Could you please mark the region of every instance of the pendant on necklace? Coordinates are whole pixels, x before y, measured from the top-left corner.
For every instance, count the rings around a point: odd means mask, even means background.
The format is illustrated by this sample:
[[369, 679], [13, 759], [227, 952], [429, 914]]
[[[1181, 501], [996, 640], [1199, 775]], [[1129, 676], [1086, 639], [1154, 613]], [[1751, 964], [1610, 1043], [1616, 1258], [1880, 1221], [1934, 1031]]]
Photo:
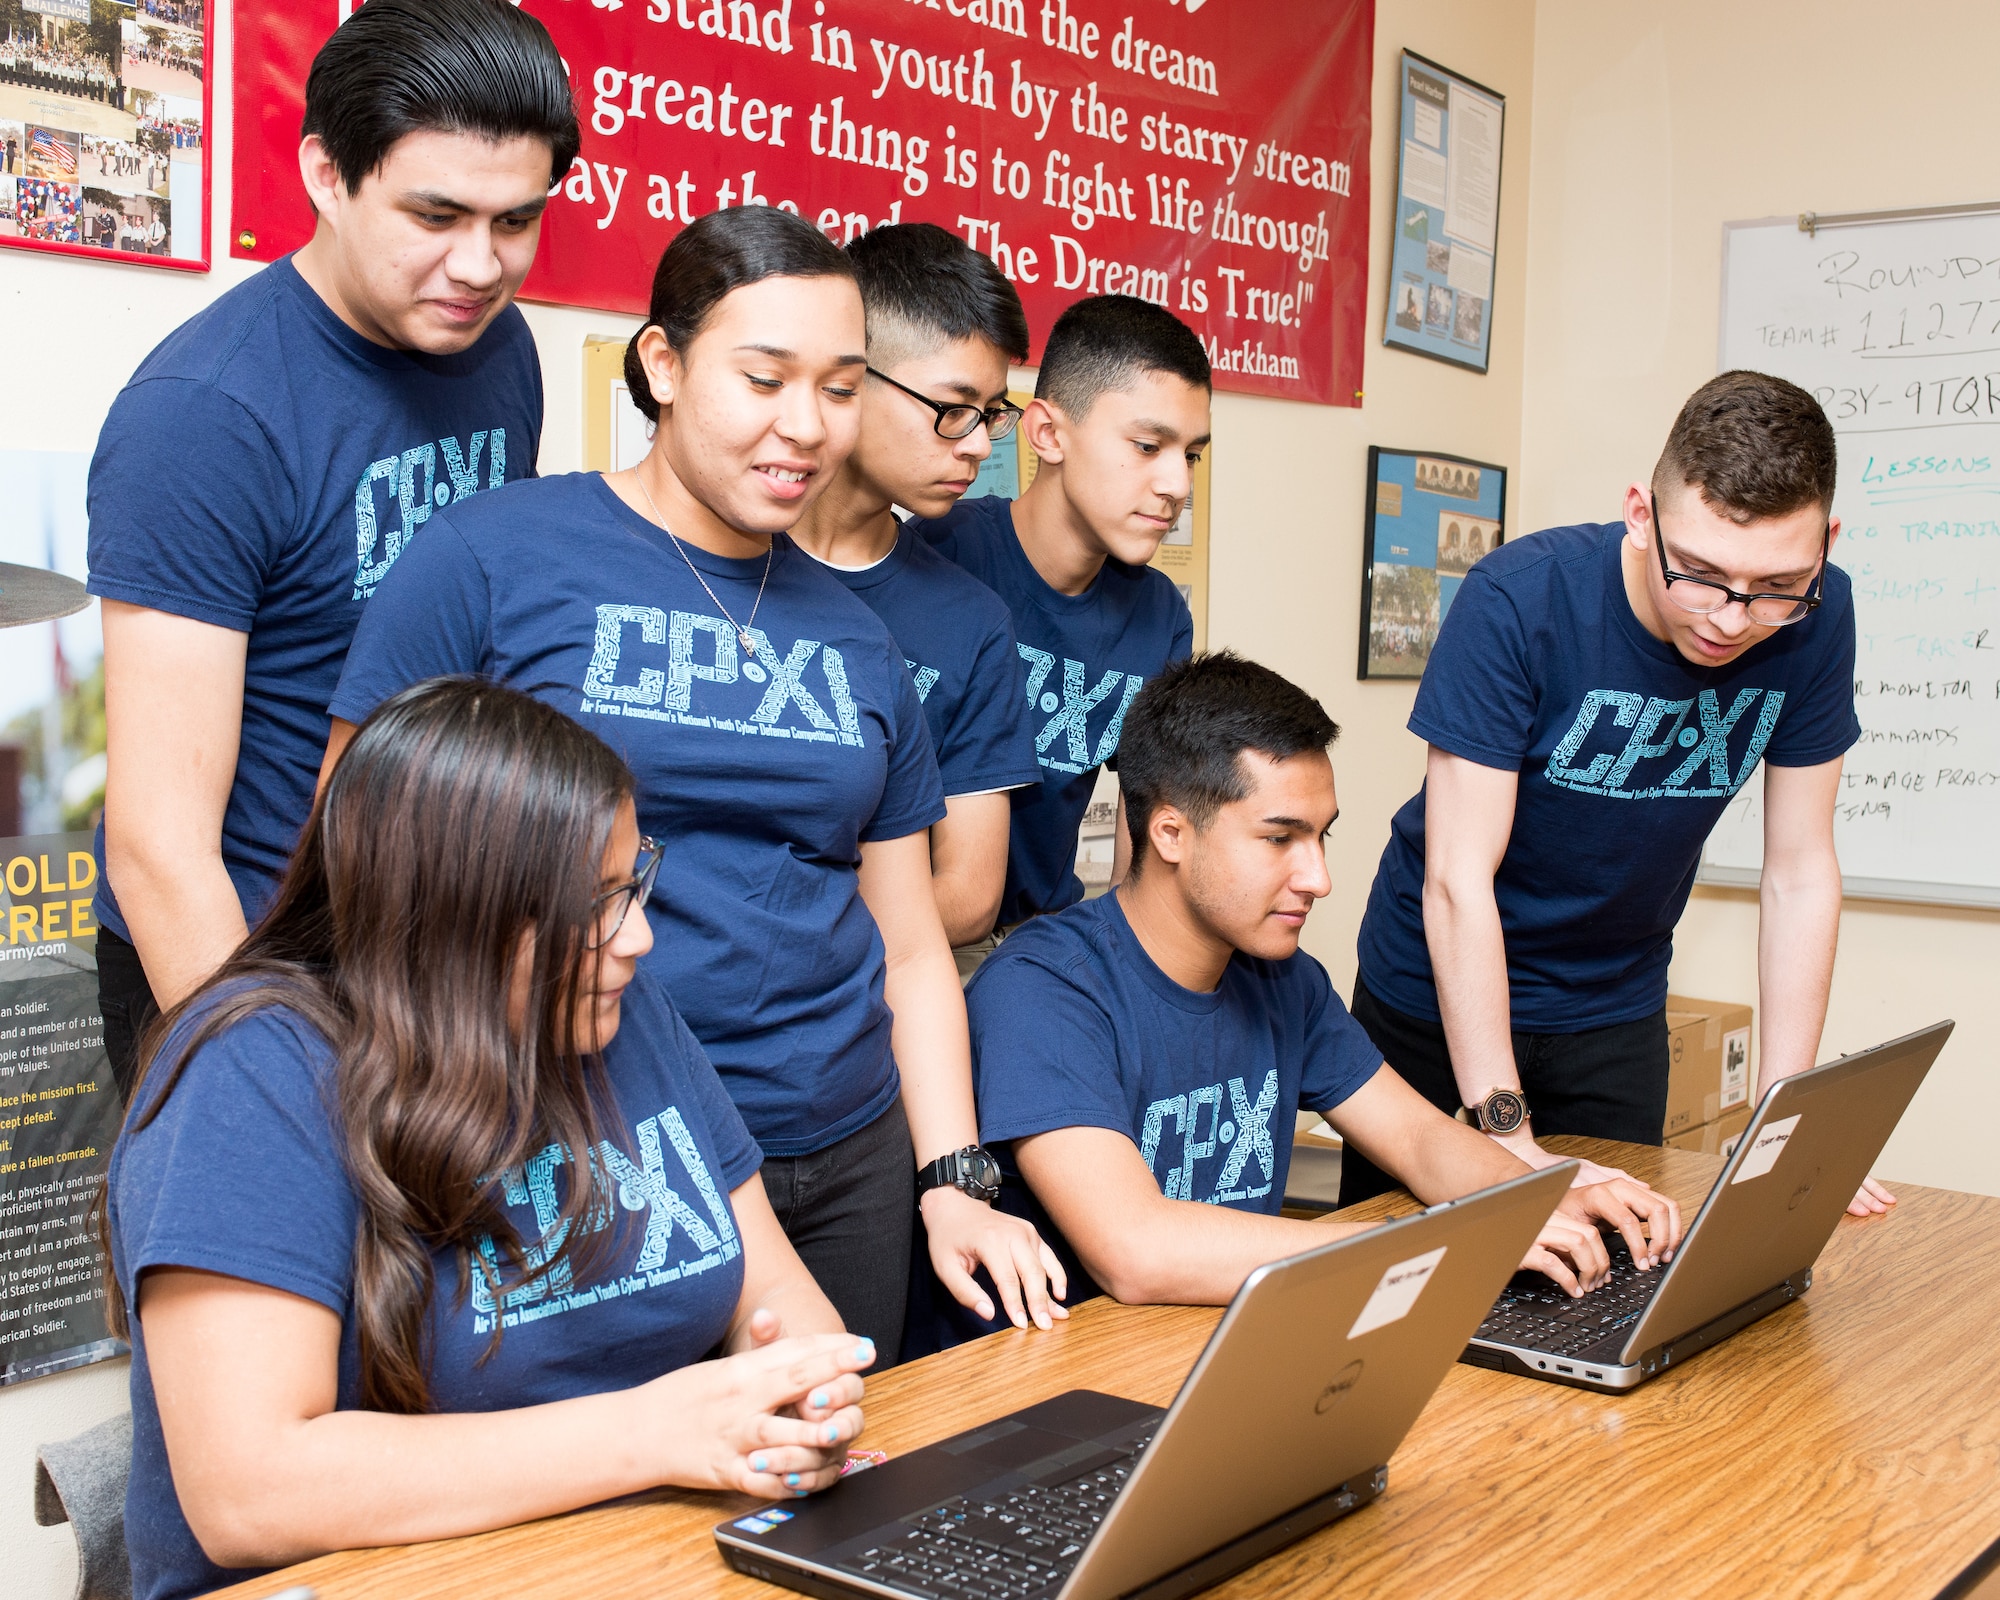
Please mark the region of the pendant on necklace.
[[754, 641], [747, 629], [739, 629], [739, 639], [746, 656], [754, 658], [756, 649]]

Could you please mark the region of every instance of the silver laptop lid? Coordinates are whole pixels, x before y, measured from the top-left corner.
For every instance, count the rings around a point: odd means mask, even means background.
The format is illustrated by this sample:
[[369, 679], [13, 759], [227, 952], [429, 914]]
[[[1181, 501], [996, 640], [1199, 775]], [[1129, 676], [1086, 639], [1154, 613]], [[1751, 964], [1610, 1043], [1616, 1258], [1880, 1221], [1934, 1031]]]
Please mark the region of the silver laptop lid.
[[1061, 1592], [1060, 1600], [1112, 1600], [1177, 1569], [1388, 1461], [1570, 1185], [1577, 1163], [1565, 1163], [1258, 1269], [1246, 1279], [1189, 1374], [1150, 1445]]
[[1689, 1229], [1673, 1262], [1621, 1354], [1625, 1362], [1697, 1329], [1812, 1266], [1955, 1026], [1949, 1020], [1777, 1082], [1765, 1095]]

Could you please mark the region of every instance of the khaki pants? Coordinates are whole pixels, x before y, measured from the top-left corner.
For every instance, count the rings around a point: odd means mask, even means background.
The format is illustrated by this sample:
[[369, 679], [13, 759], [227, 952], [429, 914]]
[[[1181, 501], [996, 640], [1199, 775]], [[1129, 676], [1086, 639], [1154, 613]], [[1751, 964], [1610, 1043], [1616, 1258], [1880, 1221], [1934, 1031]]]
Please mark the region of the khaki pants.
[[998, 946], [1023, 924], [1017, 923], [996, 928], [988, 936], [965, 946], [954, 948], [953, 953], [962, 985], [968, 982]]

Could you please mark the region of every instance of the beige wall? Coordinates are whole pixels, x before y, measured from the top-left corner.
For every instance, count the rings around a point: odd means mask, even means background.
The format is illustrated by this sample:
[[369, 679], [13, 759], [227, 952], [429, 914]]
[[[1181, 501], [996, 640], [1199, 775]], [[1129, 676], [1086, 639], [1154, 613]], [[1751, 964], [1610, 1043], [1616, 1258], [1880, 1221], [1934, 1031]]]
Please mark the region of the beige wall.
[[[1532, 191], [1528, 198], [1528, 311], [1518, 528], [1613, 517], [1624, 482], [1648, 472], [1679, 402], [1715, 370], [1722, 223], [1729, 220], [1995, 199], [1989, 63], [2000, 48], [2000, 8], [1974, 0], [1925, 0], [1921, 27], [1891, 25], [1880, 8], [1848, 0], [1812, 4], [1695, 0], [1669, 7], [1602, 0], [1541, 0], [1536, 9]], [[1849, 901], [1821, 1058], [1852, 1051], [1948, 1015], [1960, 1028], [1887, 1149], [1880, 1171], [1905, 1180], [2000, 1194], [2000, 1081], [1991, 1070], [1991, 1042], [2000, 1017], [2000, 914]], [[1679, 930], [1672, 980], [1677, 993], [1755, 1001], [1756, 900], [1750, 893], [1698, 889]]]
[[[1328, 852], [1335, 890], [1309, 920], [1305, 942], [1348, 995], [1355, 972], [1355, 935], [1393, 813], [1422, 782], [1424, 746], [1405, 730], [1415, 685], [1357, 678], [1363, 516], [1368, 446], [1432, 448], [1516, 468], [1521, 429], [1534, 21], [1532, 0], [1379, 0], [1377, 18], [1364, 408], [1312, 407], [1226, 394], [1216, 400], [1210, 642], [1257, 658], [1311, 689], [1344, 730], [1334, 753], [1341, 811]], [[1482, 375], [1381, 346], [1400, 116], [1397, 58], [1404, 47], [1428, 56], [1507, 96], [1490, 373]], [[1522, 528], [1517, 480], [1510, 478], [1510, 526]]]

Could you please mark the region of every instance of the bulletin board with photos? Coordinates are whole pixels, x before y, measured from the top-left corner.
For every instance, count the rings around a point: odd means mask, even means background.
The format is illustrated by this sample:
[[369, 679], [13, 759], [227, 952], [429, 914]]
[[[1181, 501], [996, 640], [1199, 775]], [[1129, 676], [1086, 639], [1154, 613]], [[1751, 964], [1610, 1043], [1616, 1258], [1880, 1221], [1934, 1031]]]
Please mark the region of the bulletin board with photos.
[[[584, 353], [584, 463], [587, 470], [616, 471], [635, 465], [649, 449], [651, 428], [631, 402], [624, 376], [624, 339], [593, 338], [586, 341]], [[1208, 611], [1210, 446], [1194, 470], [1191, 495], [1175, 527], [1165, 536], [1151, 565], [1172, 580], [1192, 612], [1195, 649], [1206, 649]], [[996, 495], [1017, 499], [1032, 481], [1038, 461], [1018, 428], [995, 444], [966, 498]], [[1032, 397], [1030, 391], [1010, 391], [1009, 400], [1024, 408]]]
[[206, 66], [212, 57], [211, 0], [0, 0], [0, 245], [200, 271], [209, 267], [211, 87]]
[[1359, 675], [1360, 679], [1421, 679], [1444, 619], [1469, 570], [1505, 540], [1505, 468], [1451, 454], [1370, 447], [1364, 534]]
[[1400, 141], [1384, 344], [1484, 372], [1489, 362], [1505, 97], [1407, 50], [1400, 61]]

